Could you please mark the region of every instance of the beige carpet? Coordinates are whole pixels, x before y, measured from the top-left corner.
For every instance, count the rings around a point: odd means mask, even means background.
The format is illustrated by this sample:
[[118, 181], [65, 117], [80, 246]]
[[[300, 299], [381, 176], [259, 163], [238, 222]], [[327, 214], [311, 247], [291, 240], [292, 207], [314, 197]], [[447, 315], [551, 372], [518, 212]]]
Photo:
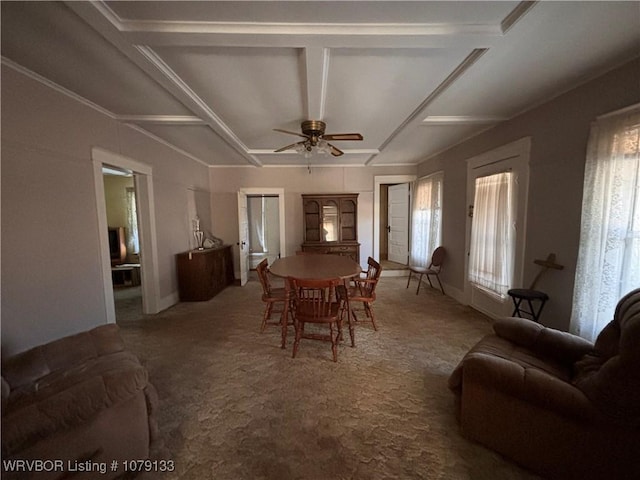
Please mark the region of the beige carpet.
[[175, 461], [176, 472], [162, 475], [147, 475], [143, 478], [232, 480], [237, 479], [458, 479], [489, 480], [538, 478], [490, 451], [461, 437], [454, 417], [453, 395], [447, 388], [447, 378], [464, 353], [491, 328], [487, 318], [426, 287], [417, 297], [414, 288], [405, 289], [406, 277], [382, 277], [375, 309], [380, 330], [375, 333], [369, 323], [356, 326], [356, 349], [342, 344], [337, 363], [332, 362], [330, 344], [303, 339], [297, 359], [291, 359], [291, 341], [285, 350], [280, 349], [279, 329], [273, 326], [263, 334], [258, 333], [263, 310], [258, 282], [252, 280], [244, 287], [230, 287], [209, 302], [179, 304], [161, 314], [137, 319], [135, 299], [128, 299], [119, 319], [126, 342], [147, 366], [160, 397], [159, 422], [164, 448], [162, 455]]

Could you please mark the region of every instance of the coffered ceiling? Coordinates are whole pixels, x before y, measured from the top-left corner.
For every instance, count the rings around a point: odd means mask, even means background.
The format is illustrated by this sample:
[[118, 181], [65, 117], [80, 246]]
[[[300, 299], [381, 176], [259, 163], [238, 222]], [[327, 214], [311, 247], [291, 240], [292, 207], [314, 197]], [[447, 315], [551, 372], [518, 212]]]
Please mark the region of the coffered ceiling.
[[205, 164], [216, 166], [241, 166], [306, 165], [306, 160], [294, 151], [275, 153], [277, 148], [296, 142], [301, 138], [272, 131], [276, 128], [299, 132], [303, 119], [324, 120], [328, 133], [360, 132], [365, 140], [333, 142], [346, 153], [339, 157], [315, 155], [311, 160], [316, 165], [397, 165], [417, 163], [489, 127], [514, 116], [640, 54], [640, 3], [636, 2], [336, 1], [267, 2], [263, 1], [73, 2], [2, 2], [2, 55], [4, 64], [44, 78], [125, 123], [141, 128]]

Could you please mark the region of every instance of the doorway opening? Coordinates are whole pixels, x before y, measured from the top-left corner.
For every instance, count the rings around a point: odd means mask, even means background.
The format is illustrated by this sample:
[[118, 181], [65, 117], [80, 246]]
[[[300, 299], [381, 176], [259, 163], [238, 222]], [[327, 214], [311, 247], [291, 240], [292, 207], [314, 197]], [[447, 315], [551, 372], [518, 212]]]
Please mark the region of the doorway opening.
[[[404, 219], [396, 214], [405, 212], [405, 208], [402, 204], [402, 196], [408, 195], [409, 184], [417, 179], [415, 175], [388, 175], [388, 176], [374, 176], [374, 223], [373, 254], [374, 258], [379, 260], [383, 268], [381, 276], [407, 276], [410, 229], [410, 198], [406, 196], [406, 215]], [[390, 187], [393, 199], [391, 213], [389, 206], [390, 197], [389, 192]], [[390, 259], [390, 232], [392, 235], [394, 244], [391, 245], [392, 254]], [[406, 237], [406, 245], [399, 240]], [[406, 260], [402, 253], [406, 249]], [[396, 222], [393, 226], [394, 218]], [[402, 259], [397, 256], [402, 255]]]
[[[99, 239], [103, 282], [104, 286], [105, 314], [108, 323], [116, 323], [114, 288], [114, 274], [117, 282], [140, 284], [140, 298], [142, 314], [153, 314], [161, 311], [159, 288], [158, 262], [152, 172], [151, 167], [126, 157], [100, 148], [93, 148], [92, 153]], [[129, 197], [135, 208], [129, 215], [135, 217], [138, 244], [136, 256], [136, 248], [132, 242], [129, 257], [126, 252], [127, 237], [124, 233], [120, 236], [121, 223], [133, 222], [133, 219], [113, 220], [118, 225], [109, 225], [108, 219], [104, 172], [105, 167], [132, 177], [133, 185], [124, 195]], [[122, 267], [127, 262], [138, 266]], [[110, 237], [114, 239], [114, 247], [112, 252]], [[123, 271], [113, 271], [119, 267]], [[117, 244], [119, 253], [115, 253]], [[130, 237], [131, 242], [136, 240]]]
[[239, 234], [238, 251], [239, 255], [240, 275], [235, 277], [240, 279], [241, 286], [245, 285], [249, 279], [249, 275], [263, 259], [267, 259], [270, 265], [278, 258], [286, 254], [285, 247], [285, 224], [284, 189], [274, 188], [245, 188], [238, 191], [238, 214]]
[[249, 243], [249, 266], [250, 270], [254, 271], [259, 263], [266, 258], [270, 265], [281, 256], [280, 245], [280, 234], [279, 197], [276, 195], [247, 195], [247, 202], [248, 227]]
[[134, 172], [104, 165], [102, 168], [109, 241], [109, 250], [111, 265], [112, 287], [113, 285], [116, 322], [122, 322], [139, 318], [142, 314], [142, 297], [140, 257], [140, 248]]

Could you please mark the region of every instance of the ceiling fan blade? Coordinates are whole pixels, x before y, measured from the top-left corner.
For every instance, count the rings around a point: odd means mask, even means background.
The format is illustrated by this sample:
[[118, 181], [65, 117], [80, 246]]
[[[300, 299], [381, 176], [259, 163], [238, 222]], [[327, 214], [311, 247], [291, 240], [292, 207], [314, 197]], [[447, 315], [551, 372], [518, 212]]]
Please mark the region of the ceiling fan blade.
[[305, 138], [310, 138], [308, 135], [296, 132], [289, 131], [281, 129], [272, 129], [275, 131], [288, 134], [299, 136]]
[[331, 148], [331, 153], [332, 155], [337, 157], [342, 155], [345, 153], [333, 145], [328, 143], [327, 145]]
[[363, 136], [359, 133], [340, 133], [338, 134], [326, 134], [322, 136], [325, 140], [342, 141], [359, 141], [363, 140]]
[[300, 142], [294, 143], [278, 149], [273, 152], [276, 153], [277, 153], [285, 151], [291, 149], [300, 144], [303, 144], [307, 141], [302, 141]]

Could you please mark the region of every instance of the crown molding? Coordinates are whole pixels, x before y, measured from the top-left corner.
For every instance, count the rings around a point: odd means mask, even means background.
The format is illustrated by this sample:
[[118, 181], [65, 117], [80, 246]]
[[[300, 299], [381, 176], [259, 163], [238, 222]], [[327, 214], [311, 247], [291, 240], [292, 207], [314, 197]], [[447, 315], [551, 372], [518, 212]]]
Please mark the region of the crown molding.
[[2, 64], [50, 88], [55, 91], [68, 97], [79, 103], [92, 109], [112, 119], [116, 119], [116, 115], [112, 112], [89, 100], [62, 86], [19, 64], [3, 56], [2, 55], [1, 60]]
[[2, 64], [50, 88], [56, 92], [64, 95], [81, 104], [94, 110], [123, 125], [133, 129], [147, 136], [182, 155], [198, 163], [208, 166], [209, 165], [197, 157], [187, 152], [159, 137], [136, 125], [124, 119], [128, 116], [119, 116], [108, 110], [40, 75], [18, 64], [7, 58], [2, 56], [0, 58]]

